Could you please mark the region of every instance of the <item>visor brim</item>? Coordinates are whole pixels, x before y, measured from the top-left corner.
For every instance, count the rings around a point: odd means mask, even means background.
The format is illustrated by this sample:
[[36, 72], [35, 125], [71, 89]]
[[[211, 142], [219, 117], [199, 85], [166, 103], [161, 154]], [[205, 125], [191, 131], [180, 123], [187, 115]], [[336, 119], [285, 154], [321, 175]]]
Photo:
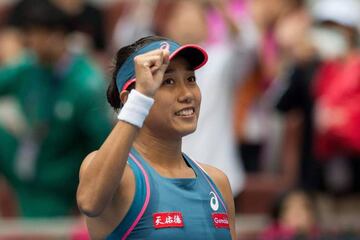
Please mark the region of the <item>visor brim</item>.
[[190, 66], [195, 70], [199, 69], [200, 68], [205, 65], [208, 60], [208, 55], [204, 49], [197, 45], [193, 44], [188, 44], [182, 46], [173, 52], [170, 56], [170, 61], [176, 57], [182, 57], [189, 62]]

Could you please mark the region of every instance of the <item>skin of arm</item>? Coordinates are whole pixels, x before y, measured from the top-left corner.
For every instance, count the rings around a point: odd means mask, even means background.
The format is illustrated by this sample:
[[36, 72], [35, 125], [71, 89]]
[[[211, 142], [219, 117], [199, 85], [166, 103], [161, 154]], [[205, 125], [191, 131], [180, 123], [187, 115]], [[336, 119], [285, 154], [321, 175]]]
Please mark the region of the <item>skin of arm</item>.
[[205, 164], [201, 164], [201, 165], [210, 176], [213, 180], [224, 198], [225, 202], [228, 212], [230, 228], [231, 236], [233, 240], [237, 240], [236, 239], [235, 216], [235, 208], [234, 201], [229, 181], [226, 175], [220, 170], [214, 167]]
[[[122, 182], [129, 182], [127, 178], [123, 178], [124, 171], [130, 149], [139, 131], [138, 127], [122, 121], [119, 121], [109, 135], [98, 151], [92, 153], [88, 155], [82, 164], [80, 172], [80, 180], [77, 192], [77, 201], [80, 211], [89, 217], [96, 217], [102, 214], [113, 198], [116, 192], [121, 192], [120, 186], [124, 188]], [[134, 57], [136, 77], [137, 81], [136, 90], [149, 97], [153, 97], [155, 93], [162, 83], [164, 73], [169, 63], [169, 52], [166, 50], [156, 50]], [[120, 94], [121, 101], [125, 102], [127, 98], [128, 92], [127, 91]], [[128, 187], [135, 187], [133, 186], [125, 186]]]
[[117, 189], [120, 185], [121, 181], [125, 181], [122, 177], [130, 149], [138, 131], [138, 128], [130, 124], [119, 121], [98, 151], [92, 153], [87, 156], [82, 164], [80, 171], [80, 181], [77, 192], [77, 200], [80, 211], [84, 213], [86, 216], [93, 217], [99, 216], [106, 207]]

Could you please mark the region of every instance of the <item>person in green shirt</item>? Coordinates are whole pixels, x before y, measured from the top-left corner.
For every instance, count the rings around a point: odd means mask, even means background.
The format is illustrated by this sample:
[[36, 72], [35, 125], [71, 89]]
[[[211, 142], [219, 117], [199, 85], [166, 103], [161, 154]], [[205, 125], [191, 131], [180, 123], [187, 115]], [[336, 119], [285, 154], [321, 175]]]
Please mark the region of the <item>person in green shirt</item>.
[[78, 172], [82, 160], [87, 153], [99, 147], [110, 131], [110, 120], [106, 113], [105, 81], [101, 73], [86, 55], [74, 54], [67, 50], [66, 41], [69, 30], [67, 26], [67, 16], [48, 1], [43, 0], [39, 1], [28, 0], [34, 4], [23, 13], [20, 24], [27, 48], [21, 55], [13, 56], [11, 60], [1, 58], [0, 73], [0, 96], [12, 96], [16, 101], [26, 126], [14, 134], [4, 126], [0, 125], [0, 171], [7, 179], [14, 191], [18, 202], [20, 214], [25, 217], [41, 217], [64, 216], [76, 212], [75, 194], [78, 183]]

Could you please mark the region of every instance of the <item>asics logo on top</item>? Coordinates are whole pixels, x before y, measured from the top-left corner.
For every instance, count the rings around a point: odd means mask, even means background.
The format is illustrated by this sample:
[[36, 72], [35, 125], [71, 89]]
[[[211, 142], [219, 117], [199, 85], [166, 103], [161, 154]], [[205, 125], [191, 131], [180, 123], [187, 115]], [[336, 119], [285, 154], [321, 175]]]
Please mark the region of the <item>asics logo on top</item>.
[[218, 199], [216, 195], [212, 190], [209, 194], [211, 196], [210, 201], [210, 205], [213, 211], [217, 211], [219, 208], [219, 203]]
[[167, 50], [169, 50], [170, 46], [169, 43], [165, 42], [161, 42], [160, 45], [160, 49]]

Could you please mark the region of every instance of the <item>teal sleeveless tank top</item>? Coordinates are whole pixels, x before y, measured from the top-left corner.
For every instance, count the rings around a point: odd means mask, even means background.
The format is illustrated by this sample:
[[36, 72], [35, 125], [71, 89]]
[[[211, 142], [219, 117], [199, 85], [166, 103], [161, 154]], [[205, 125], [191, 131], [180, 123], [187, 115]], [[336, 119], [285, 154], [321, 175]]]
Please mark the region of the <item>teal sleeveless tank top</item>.
[[231, 236], [229, 226], [227, 209], [223, 198], [220, 192], [212, 180], [200, 166], [185, 155], [184, 158], [188, 166], [192, 168], [196, 175], [196, 178], [167, 178], [162, 176], [153, 169], [140, 155], [133, 147], [129, 153], [128, 164], [134, 173], [136, 186], [134, 199], [130, 208], [124, 218], [107, 238], [109, 240], [146, 240], [197, 240], [201, 239], [212, 240], [231, 240]]

